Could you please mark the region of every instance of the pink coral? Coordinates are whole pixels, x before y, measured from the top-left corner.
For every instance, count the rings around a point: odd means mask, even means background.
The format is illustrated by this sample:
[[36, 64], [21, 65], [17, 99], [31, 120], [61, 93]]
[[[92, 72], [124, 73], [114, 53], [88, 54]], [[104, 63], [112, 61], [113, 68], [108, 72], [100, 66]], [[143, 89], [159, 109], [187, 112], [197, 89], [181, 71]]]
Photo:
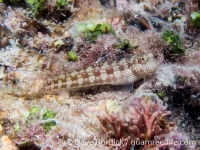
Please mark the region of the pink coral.
[[[173, 130], [174, 123], [169, 122], [168, 124], [165, 120], [164, 117], [170, 114], [170, 112], [166, 110], [167, 107], [163, 105], [162, 101], [158, 99], [155, 101], [151, 98], [147, 98], [141, 97], [143, 98], [137, 98], [132, 101], [125, 107], [124, 108], [123, 112], [127, 111], [126, 112], [124, 116], [119, 115], [119, 113], [115, 113], [113, 112], [109, 113], [106, 109], [106, 114], [98, 114], [97, 116], [99, 120], [99, 125], [103, 132], [103, 133], [108, 135], [109, 141], [111, 137], [112, 138], [116, 140], [121, 140], [123, 144], [119, 145], [113, 144], [107, 145], [111, 147], [116, 147], [116, 146], [120, 149], [126, 150], [132, 146], [136, 146], [132, 145], [131, 141], [139, 141], [137, 142], [144, 140], [153, 140], [156, 135], [158, 135], [169, 132], [172, 128]], [[144, 145], [140, 144], [142, 145], [136, 145], [137, 148], [138, 147], [143, 148], [143, 146], [147, 146], [148, 145]]]
[[132, 115], [134, 116], [138, 114], [140, 115], [140, 118], [138, 118], [144, 120], [142, 121], [138, 120], [137, 123], [135, 122], [138, 127], [146, 126], [146, 135], [148, 139], [151, 139], [153, 135], [157, 134], [162, 133], [162, 130], [159, 125], [159, 119], [163, 118], [171, 113], [165, 109], [168, 108], [162, 104], [162, 101], [159, 101], [156, 103], [151, 100], [149, 100], [145, 101], [140, 99], [137, 99], [133, 101], [130, 106], [129, 109], [130, 110]]

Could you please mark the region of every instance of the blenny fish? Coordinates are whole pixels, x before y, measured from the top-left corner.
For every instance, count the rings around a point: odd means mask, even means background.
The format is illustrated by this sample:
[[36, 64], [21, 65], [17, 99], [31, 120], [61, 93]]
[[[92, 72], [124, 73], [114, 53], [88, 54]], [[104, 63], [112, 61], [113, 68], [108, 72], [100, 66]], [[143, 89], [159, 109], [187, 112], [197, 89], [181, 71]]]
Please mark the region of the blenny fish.
[[[65, 89], [69, 91], [74, 91], [97, 85], [122, 85], [126, 87], [126, 85], [130, 85], [136, 81], [146, 77], [154, 73], [160, 65], [163, 60], [163, 55], [154, 55], [151, 53], [145, 53], [147, 54], [121, 55], [120, 54], [120, 58], [117, 57], [109, 59], [103, 59], [97, 62], [90, 66], [71, 72], [52, 77], [46, 79], [42, 78], [36, 78], [33, 81], [28, 78], [24, 81], [24, 76], [14, 72], [14, 77], [19, 80], [19, 84], [15, 84], [15, 85], [8, 88], [5, 87], [4, 90], [10, 94], [29, 98], [32, 97], [37, 97], [42, 95], [46, 93], [57, 92], [61, 91], [61, 90]], [[11, 76], [12, 78], [12, 73]]]
[[107, 61], [99, 63], [94, 64], [93, 66], [89, 66], [81, 70], [74, 71], [70, 73], [62, 74], [52, 78], [53, 79], [48, 79], [44, 87], [44, 91], [51, 91], [63, 89], [72, 90], [99, 85], [122, 85], [132, 83], [142, 78], [144, 78], [154, 73], [157, 69], [162, 61], [161, 57], [157, 58], [153, 55], [153, 54], [150, 53], [146, 54], [141, 54], [131, 55], [127, 57], [118, 60], [110, 61], [112, 62]]

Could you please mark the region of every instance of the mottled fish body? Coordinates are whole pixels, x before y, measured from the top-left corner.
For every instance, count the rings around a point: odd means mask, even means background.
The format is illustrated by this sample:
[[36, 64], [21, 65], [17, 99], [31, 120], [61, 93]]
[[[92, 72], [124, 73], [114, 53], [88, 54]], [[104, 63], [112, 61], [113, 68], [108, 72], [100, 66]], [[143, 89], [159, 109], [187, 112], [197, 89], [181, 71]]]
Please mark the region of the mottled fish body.
[[129, 57], [123, 58], [117, 61], [109, 62], [105, 62], [90, 66], [81, 70], [70, 72], [72, 73], [61, 74], [53, 78], [48, 80], [45, 86], [45, 91], [52, 91], [61, 89], [74, 90], [97, 85], [104, 85], [108, 84], [113, 85], [118, 85], [132, 83], [140, 79], [152, 74], [156, 71], [159, 66], [161, 61], [157, 59], [151, 54], [145, 54], [141, 55], [134, 55]]

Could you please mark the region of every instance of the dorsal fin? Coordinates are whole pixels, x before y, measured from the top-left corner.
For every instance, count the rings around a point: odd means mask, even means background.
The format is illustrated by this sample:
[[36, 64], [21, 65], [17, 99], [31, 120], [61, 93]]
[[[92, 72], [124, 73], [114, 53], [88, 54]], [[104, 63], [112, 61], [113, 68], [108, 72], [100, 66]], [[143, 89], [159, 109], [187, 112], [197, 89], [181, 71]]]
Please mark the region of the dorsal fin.
[[109, 64], [113, 63], [115, 61], [116, 63], [120, 61], [121, 59], [126, 58], [127, 58], [127, 59], [131, 57], [133, 55], [128, 54], [125, 52], [121, 50], [116, 50], [118, 51], [113, 51], [98, 59], [93, 65], [94, 66], [101, 66], [103, 63], [107, 62]]

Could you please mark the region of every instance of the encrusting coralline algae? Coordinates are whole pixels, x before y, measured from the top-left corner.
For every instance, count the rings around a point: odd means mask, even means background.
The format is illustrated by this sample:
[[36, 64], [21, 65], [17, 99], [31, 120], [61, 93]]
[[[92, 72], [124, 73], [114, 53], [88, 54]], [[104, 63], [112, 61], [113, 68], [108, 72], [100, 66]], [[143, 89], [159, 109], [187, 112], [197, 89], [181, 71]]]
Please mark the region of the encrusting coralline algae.
[[[191, 1], [171, 0], [167, 1], [153, 0], [148, 1], [124, 0], [105, 1], [101, 0], [76, 0], [72, 1], [60, 0], [51, 1], [45, 0], [23, 1], [25, 0], [9, 1], [2, 0], [0, 4], [0, 65], [1, 69], [0, 76], [0, 149], [40, 149], [45, 150], [50, 149], [54, 150], [85, 149], [108, 149], [127, 150], [131, 149], [143, 150], [168, 149], [183, 150], [199, 149], [199, 139], [200, 132], [199, 120], [200, 111], [199, 95], [200, 73], [199, 66], [200, 56], [199, 45], [200, 37], [198, 23], [198, 19], [191, 22], [191, 14], [196, 11], [197, 19], [199, 8], [198, 1]], [[172, 143], [161, 143], [168, 140]], [[191, 144], [180, 144], [184, 141]], [[148, 139], [152, 143], [145, 143]], [[160, 142], [155, 145], [155, 141]]]

